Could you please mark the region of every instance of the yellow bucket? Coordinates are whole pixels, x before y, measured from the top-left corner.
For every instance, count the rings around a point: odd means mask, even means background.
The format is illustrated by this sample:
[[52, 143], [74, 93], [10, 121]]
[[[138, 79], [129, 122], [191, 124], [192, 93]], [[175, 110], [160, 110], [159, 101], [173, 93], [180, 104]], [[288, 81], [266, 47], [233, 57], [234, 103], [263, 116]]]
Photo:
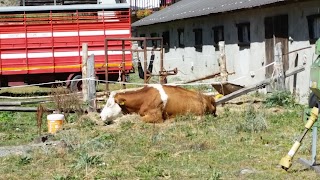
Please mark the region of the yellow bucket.
[[48, 128], [48, 133], [54, 134], [59, 130], [62, 128], [63, 123], [64, 119], [64, 115], [62, 114], [51, 114], [47, 116]]

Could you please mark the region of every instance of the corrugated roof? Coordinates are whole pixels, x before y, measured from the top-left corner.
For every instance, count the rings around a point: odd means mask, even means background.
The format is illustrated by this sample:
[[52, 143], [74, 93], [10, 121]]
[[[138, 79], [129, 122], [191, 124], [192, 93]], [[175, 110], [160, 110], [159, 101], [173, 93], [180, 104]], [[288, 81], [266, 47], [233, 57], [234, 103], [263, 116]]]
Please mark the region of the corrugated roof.
[[188, 18], [201, 16], [211, 14], [231, 11], [240, 9], [251, 8], [274, 3], [288, 1], [286, 0], [182, 0], [164, 9], [154, 13], [132, 24], [132, 26], [141, 26], [153, 24], [166, 22], [175, 20]]

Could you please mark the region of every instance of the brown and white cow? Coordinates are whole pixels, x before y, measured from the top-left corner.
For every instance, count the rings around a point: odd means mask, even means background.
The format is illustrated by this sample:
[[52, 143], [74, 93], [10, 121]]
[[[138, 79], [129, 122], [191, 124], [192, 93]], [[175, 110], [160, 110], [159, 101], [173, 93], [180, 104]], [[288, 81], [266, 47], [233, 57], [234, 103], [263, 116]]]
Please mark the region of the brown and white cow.
[[214, 97], [205, 95], [198, 92], [191, 91], [180, 87], [174, 86], [156, 84], [146, 86], [141, 89], [134, 91], [121, 92], [117, 92], [113, 91], [110, 95], [105, 106], [101, 112], [100, 116], [103, 121], [112, 120], [124, 114], [138, 113], [142, 118], [143, 122], [156, 123], [163, 122], [165, 119], [172, 118], [178, 115], [185, 115], [189, 113], [191, 114], [198, 115], [211, 114], [216, 115], [216, 110], [215, 101]]

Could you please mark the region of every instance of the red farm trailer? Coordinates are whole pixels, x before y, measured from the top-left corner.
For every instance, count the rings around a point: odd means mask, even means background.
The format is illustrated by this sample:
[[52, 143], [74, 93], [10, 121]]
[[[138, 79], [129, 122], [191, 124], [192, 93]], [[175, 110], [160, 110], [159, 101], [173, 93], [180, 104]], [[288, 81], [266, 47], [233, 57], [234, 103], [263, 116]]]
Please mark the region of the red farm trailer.
[[[131, 38], [130, 5], [126, 3], [120, 3], [118, 4], [100, 4], [78, 5], [45, 6], [13, 7], [0, 7], [0, 79], [2, 87], [26, 84], [35, 84], [56, 81], [74, 80], [81, 78], [82, 49], [82, 43], [88, 43], [88, 54], [95, 54], [95, 68], [98, 79], [104, 79], [106, 66], [105, 61], [105, 49], [104, 42], [105, 38]], [[113, 41], [108, 44], [108, 68], [109, 80], [117, 79], [122, 61], [122, 46], [121, 42]], [[125, 51], [125, 70], [128, 74], [132, 69], [132, 65], [131, 52]], [[71, 81], [67, 86], [74, 88], [78, 85], [76, 81]], [[131, 42], [125, 42], [125, 49], [130, 49]]]

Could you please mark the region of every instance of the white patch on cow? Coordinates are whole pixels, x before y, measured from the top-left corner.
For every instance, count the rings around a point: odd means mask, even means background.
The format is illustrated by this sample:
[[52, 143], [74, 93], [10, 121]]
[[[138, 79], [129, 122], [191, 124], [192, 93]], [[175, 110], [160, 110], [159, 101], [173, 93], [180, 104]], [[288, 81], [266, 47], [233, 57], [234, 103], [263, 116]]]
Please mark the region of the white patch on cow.
[[153, 85], [149, 85], [147, 86], [152, 87], [158, 90], [162, 101], [163, 102], [163, 106], [165, 107], [168, 100], [168, 96], [164, 90], [163, 86], [160, 84], [151, 84]]
[[122, 111], [120, 106], [116, 103], [114, 98], [116, 94], [116, 92], [111, 92], [111, 93], [108, 99], [106, 104], [100, 114], [102, 121], [111, 120], [112, 120], [122, 115]]

